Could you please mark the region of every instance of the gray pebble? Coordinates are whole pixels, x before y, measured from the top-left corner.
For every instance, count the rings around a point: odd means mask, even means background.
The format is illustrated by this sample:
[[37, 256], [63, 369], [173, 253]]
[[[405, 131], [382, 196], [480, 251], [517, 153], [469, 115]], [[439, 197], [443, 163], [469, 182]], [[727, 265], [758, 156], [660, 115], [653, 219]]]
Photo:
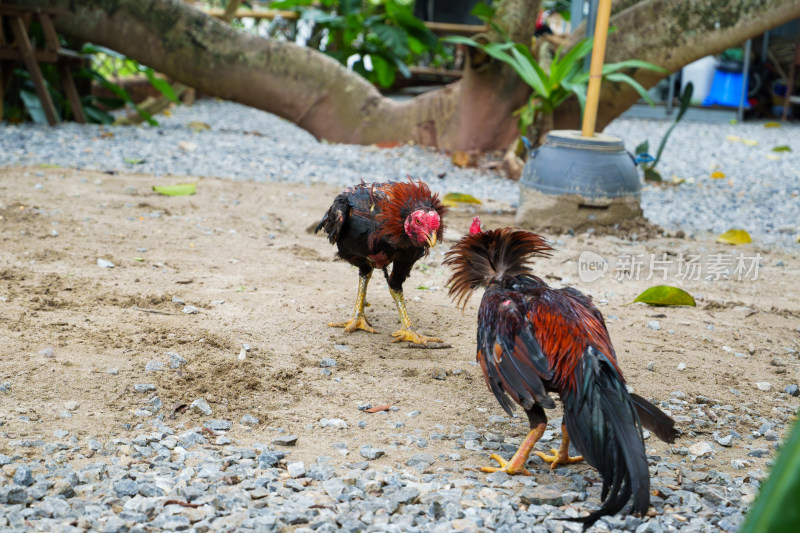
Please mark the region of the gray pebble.
[[360, 448], [360, 455], [365, 458], [369, 460], [374, 460], [379, 458], [385, 455], [385, 451], [381, 449], [374, 448], [370, 445], [365, 445]]
[[277, 438], [272, 441], [272, 444], [280, 446], [294, 446], [298, 439], [298, 435], [288, 435], [286, 436], [282, 436]]
[[213, 411], [205, 399], [199, 398], [191, 402], [190, 407], [193, 410], [201, 414], [208, 416], [212, 415]]
[[241, 424], [247, 426], [254, 427], [260, 424], [260, 420], [253, 415], [245, 414], [240, 421]]
[[320, 362], [320, 366], [324, 368], [329, 367], [335, 367], [337, 364], [336, 360], [332, 358], [322, 358]]
[[790, 395], [795, 397], [800, 396], [800, 386], [799, 388], [797, 384], [791, 384], [785, 388], [785, 392]]
[[18, 485], [26, 487], [31, 486], [34, 482], [32, 472], [30, 468], [24, 465], [21, 465], [16, 468], [13, 478], [13, 482]]
[[306, 470], [303, 462], [291, 462], [287, 464], [287, 470], [289, 474], [292, 478], [297, 478], [302, 477], [306, 474]]
[[661, 328], [659, 321], [655, 320], [648, 321], [647, 326], [647, 327], [653, 330], [660, 330]]
[[153, 371], [161, 371], [165, 368], [165, 364], [163, 362], [157, 361], [150, 361], [146, 364], [145, 369], [146, 372]]
[[[135, 384], [134, 387], [135, 392], [139, 393], [143, 393], [156, 390], [156, 386], [153, 384]], [[155, 370], [152, 368], [148, 370]], [[150, 364], [149, 362], [148, 365]]]
[[130, 479], [124, 478], [114, 483], [114, 489], [118, 497], [135, 496], [139, 491], [139, 487], [136, 481]]
[[199, 313], [199, 309], [195, 306], [191, 305], [185, 305], [182, 311], [185, 314], [197, 314]]
[[232, 423], [227, 420], [213, 419], [204, 423], [204, 427], [211, 430], [216, 431], [228, 431], [232, 428]]

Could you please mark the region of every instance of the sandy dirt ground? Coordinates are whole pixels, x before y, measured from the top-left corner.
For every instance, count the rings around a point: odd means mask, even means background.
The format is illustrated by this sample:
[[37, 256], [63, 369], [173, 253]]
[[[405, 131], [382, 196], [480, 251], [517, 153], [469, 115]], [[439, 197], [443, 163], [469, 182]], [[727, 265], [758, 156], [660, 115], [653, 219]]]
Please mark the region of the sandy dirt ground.
[[[8, 446], [9, 439], [52, 439], [53, 430], [65, 429], [82, 439], [130, 438], [153, 430], [140, 410], [158, 395], [165, 424], [178, 429], [195, 427], [213, 418], [233, 421], [229, 437], [245, 445], [293, 434], [299, 437], [296, 446], [282, 449], [307, 462], [326, 454], [339, 463], [360, 461], [359, 447], [365, 443], [388, 451], [375, 465], [395, 466], [421, 450], [435, 455], [453, 453], [454, 441], [430, 439], [430, 434], [474, 426], [516, 443], [526, 432], [525, 418], [506, 418], [474, 364], [477, 294], [462, 313], [447, 297], [442, 255], [478, 212], [488, 228], [513, 225], [513, 213], [503, 206], [487, 205], [453, 210], [443, 244], [416, 266], [405, 288], [412, 320], [423, 333], [442, 337], [452, 348], [414, 349], [389, 342], [399, 320], [384, 280], [376, 274], [369, 288], [367, 313], [380, 334], [346, 334], [325, 324], [348, 317], [358, 284], [356, 270], [337, 260], [327, 239], [307, 231], [325, 211], [338, 190], [324, 186], [261, 184], [199, 179], [194, 197], [162, 197], [150, 186], [187, 182], [186, 178], [104, 174], [53, 168], [0, 169], [0, 382], [9, 388], [0, 394], [0, 453], [22, 453]], [[800, 338], [800, 261], [796, 251], [716, 244], [710, 235], [691, 240], [666, 236], [635, 243], [615, 236], [551, 236], [556, 248], [553, 257], [537, 261], [536, 272], [553, 285], [571, 284], [592, 296], [603, 312], [628, 382], [638, 393], [659, 402], [682, 390], [689, 410], [702, 408], [694, 399], [701, 395], [713, 404], [730, 406], [731, 418], [690, 426], [684, 417], [677, 423], [685, 434], [676, 447], [711, 439], [712, 431], [733, 429], [745, 436], [760, 426], [760, 418], [786, 420], [799, 403], [782, 389], [798, 381]], [[587, 284], [578, 279], [578, 257], [586, 249], [607, 257], [629, 254], [729, 253], [762, 254], [757, 280], [693, 280], [680, 284], [698, 298], [698, 307], [658, 308], [629, 303], [655, 280], [615, 280], [613, 274]], [[748, 450], [738, 444], [697, 460], [710, 468], [733, 472], [730, 460], [745, 458]], [[459, 449], [463, 466], [488, 464], [486, 453]], [[184, 408], [200, 397], [214, 410], [210, 417]], [[364, 404], [397, 406], [395, 411], [371, 414], [357, 408]], [[670, 447], [651, 438], [646, 442], [650, 453], [667, 454]], [[343, 418], [348, 428], [320, 427], [322, 418]], [[327, 376], [319, 364], [323, 357], [337, 360]], [[249, 413], [262, 421], [254, 428], [239, 423]], [[170, 368], [170, 351], [187, 360], [178, 368]], [[769, 457], [749, 459], [754, 468], [765, 468]], [[163, 370], [145, 371], [151, 360], [166, 363]], [[350, 454], [341, 456], [331, 444], [345, 442]], [[155, 391], [136, 393], [136, 384], [155, 384]], [[98, 258], [113, 262], [114, 268], [99, 268]], [[770, 382], [772, 391], [758, 390], [756, 382]], [[429, 441], [424, 451], [415, 444], [419, 437]], [[197, 314], [183, 313], [185, 305], [197, 307]], [[240, 360], [244, 343], [251, 347]]]

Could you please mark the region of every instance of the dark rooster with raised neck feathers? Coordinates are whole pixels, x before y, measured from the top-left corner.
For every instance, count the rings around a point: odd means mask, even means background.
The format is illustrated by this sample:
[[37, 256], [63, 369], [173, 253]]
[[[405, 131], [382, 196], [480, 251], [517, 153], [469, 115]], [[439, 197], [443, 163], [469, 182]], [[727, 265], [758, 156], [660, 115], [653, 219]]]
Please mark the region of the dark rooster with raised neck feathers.
[[[544, 409], [556, 407], [548, 392], [558, 392], [563, 405], [562, 442], [559, 450], [552, 450], [552, 455], [535, 452], [553, 467], [586, 459], [603, 477], [602, 506], [587, 516], [574, 519], [584, 523], [586, 529], [602, 516], [616, 514], [632, 499], [631, 512], [644, 515], [649, 506], [649, 472], [641, 430], [642, 424], [665, 442], [673, 442], [677, 434], [673, 420], [645, 399], [627, 391], [603, 317], [587, 296], [572, 288], [552, 289], [532, 272], [526, 263], [532, 258], [548, 256], [551, 248], [541, 237], [530, 232], [502, 229], [482, 232], [477, 216], [469, 231], [446, 255], [445, 264], [452, 268], [450, 295], [463, 307], [476, 288], [485, 287], [478, 314], [477, 357], [488, 386], [504, 409], [511, 415], [514, 402], [522, 406], [528, 417], [531, 430], [512, 458], [507, 461], [498, 455], [491, 455], [501, 467], [484, 467], [484, 471], [502, 470], [510, 474], [530, 475], [525, 465], [533, 447], [544, 432], [547, 420]], [[583, 457], [568, 456], [570, 438]]]
[[[346, 189], [337, 196], [314, 231], [325, 230], [331, 243], [336, 243], [338, 250], [338, 257], [359, 268], [359, 283], [357, 299], [351, 320], [340, 323], [328, 323], [333, 327], [343, 327], [348, 334], [359, 329], [375, 333], [364, 312], [367, 285], [375, 268], [382, 269], [398, 311], [402, 327], [393, 333], [394, 342], [407, 341], [425, 345], [429, 342], [441, 342], [440, 339], [421, 335], [413, 328], [405, 306], [402, 287], [416, 261], [428, 253], [442, 237], [444, 228], [443, 219], [446, 209], [423, 181], [410, 179], [406, 182], [364, 183]], [[392, 263], [391, 275], [386, 269]]]

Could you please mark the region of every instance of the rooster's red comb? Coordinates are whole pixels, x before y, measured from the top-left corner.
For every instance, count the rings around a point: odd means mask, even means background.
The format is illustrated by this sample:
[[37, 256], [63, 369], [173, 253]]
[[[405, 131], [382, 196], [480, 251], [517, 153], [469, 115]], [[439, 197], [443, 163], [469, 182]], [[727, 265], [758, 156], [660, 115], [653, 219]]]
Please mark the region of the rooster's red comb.
[[477, 216], [473, 218], [472, 223], [469, 229], [469, 233], [472, 234], [476, 234], [481, 233], [481, 225], [480, 218]]

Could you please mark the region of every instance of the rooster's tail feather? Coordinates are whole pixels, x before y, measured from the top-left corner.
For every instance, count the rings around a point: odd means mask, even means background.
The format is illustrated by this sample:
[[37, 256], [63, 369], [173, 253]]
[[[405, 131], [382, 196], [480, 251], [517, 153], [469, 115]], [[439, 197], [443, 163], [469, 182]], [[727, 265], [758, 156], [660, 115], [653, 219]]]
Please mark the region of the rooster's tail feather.
[[563, 392], [561, 396], [564, 406], [564, 420], [570, 437], [577, 449], [589, 463], [597, 469], [603, 478], [602, 501], [601, 508], [585, 517], [574, 519], [583, 523], [586, 529], [603, 516], [617, 514], [633, 496], [632, 513], [644, 514], [649, 508], [649, 470], [641, 433], [641, 427], [634, 402], [615, 368], [602, 353], [590, 346], [586, 351], [576, 369], [576, 387]]

